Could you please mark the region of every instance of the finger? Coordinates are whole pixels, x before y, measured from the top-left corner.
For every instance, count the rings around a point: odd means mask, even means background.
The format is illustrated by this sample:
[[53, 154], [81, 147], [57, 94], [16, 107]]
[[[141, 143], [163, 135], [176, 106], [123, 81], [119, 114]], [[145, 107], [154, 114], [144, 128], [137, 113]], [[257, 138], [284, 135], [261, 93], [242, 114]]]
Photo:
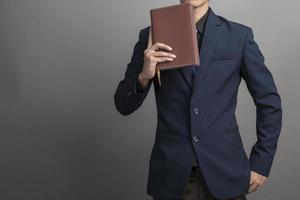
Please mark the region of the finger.
[[248, 189], [250, 193], [251, 192], [254, 190], [255, 186], [255, 182], [252, 182], [249, 187]]
[[169, 53], [161, 51], [155, 51], [157, 52], [153, 51], [155, 52], [151, 55], [157, 56], [161, 56], [168, 57], [176, 58], [176, 55]]
[[251, 185], [248, 190], [248, 192], [251, 192], [249, 193], [253, 192], [255, 187], [252, 185]]
[[263, 179], [262, 182], [263, 185], [266, 181], [266, 179]]
[[254, 191], [258, 190], [260, 186], [259, 182], [258, 184], [255, 185]]
[[249, 186], [250, 185], [251, 185], [253, 181], [253, 176], [251, 171], [250, 176]]
[[258, 184], [256, 182], [254, 183], [250, 186], [249, 191], [252, 192], [256, 190], [258, 186]]
[[148, 43], [147, 47], [148, 49], [151, 45], [152, 47], [152, 35], [151, 26], [150, 26], [148, 38]]
[[250, 184], [249, 182], [250, 185], [254, 183], [255, 181], [255, 180], [251, 175]]
[[159, 49], [172, 50], [172, 49], [169, 45], [158, 42], [157, 42], [153, 45], [152, 45], [151, 49], [155, 51]]
[[259, 187], [260, 187], [264, 184], [264, 180], [262, 178], [261, 181], [259, 183]]
[[251, 179], [250, 177], [251, 181], [250, 179], [250, 184], [257, 182], [259, 177], [258, 177], [256, 173], [251, 172]]
[[159, 62], [172, 61], [173, 59], [174, 58], [166, 57], [155, 57], [155, 62]]
[[251, 185], [254, 181], [251, 177], [249, 185], [250, 184]]
[[263, 178], [262, 176], [259, 176], [257, 180], [258, 187], [259, 186], [262, 184]]

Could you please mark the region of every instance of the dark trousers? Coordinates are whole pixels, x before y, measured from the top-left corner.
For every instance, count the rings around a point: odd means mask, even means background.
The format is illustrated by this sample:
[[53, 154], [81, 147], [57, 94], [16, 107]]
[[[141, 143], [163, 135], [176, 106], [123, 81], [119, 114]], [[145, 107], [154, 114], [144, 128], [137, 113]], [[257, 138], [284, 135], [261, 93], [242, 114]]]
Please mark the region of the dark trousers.
[[[217, 200], [217, 199], [213, 197], [209, 191], [205, 182], [199, 170], [198, 166], [193, 166], [190, 176], [183, 195], [179, 200]], [[229, 199], [227, 200], [247, 200], [245, 195], [243, 193], [242, 195]], [[153, 199], [156, 200], [166, 200], [164, 199]], [[172, 199], [173, 200], [178, 200], [176, 199]], [[170, 199], [168, 199], [168, 200], [172, 200]]]

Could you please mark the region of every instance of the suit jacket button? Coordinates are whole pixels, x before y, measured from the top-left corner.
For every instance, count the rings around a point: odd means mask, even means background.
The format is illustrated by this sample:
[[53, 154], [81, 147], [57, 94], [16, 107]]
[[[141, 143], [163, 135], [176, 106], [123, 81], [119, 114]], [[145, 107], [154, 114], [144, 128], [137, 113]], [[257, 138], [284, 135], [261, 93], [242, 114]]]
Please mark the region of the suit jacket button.
[[196, 136], [193, 137], [194, 142], [198, 142], [199, 140], [200, 139]]
[[199, 111], [197, 107], [196, 106], [193, 110], [194, 113], [197, 114], [199, 113]]

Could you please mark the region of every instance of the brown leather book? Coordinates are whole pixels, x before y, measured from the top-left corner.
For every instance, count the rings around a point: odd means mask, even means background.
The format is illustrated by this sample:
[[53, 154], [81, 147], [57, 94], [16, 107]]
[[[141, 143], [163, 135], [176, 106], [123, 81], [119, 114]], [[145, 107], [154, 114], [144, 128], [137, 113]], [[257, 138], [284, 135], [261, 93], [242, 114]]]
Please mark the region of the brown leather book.
[[172, 51], [163, 50], [161, 51], [166, 51], [176, 55], [173, 61], [169, 61], [157, 63], [156, 69], [162, 70], [167, 69], [173, 69], [183, 67], [199, 65], [200, 63], [198, 48], [197, 36], [196, 27], [194, 20], [194, 8], [190, 4], [186, 3], [182, 3], [165, 7], [150, 9], [152, 38], [153, 44], [156, 42], [160, 42], [168, 45], [172, 47]]

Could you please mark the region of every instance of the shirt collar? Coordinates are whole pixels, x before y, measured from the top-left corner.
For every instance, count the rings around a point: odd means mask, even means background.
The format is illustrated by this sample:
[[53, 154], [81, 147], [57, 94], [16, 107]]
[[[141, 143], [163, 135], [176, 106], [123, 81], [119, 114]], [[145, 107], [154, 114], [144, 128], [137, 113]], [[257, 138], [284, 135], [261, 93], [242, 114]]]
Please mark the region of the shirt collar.
[[200, 31], [201, 36], [203, 34], [204, 30], [208, 15], [209, 11], [209, 8], [206, 13], [196, 22], [196, 28], [199, 33]]

